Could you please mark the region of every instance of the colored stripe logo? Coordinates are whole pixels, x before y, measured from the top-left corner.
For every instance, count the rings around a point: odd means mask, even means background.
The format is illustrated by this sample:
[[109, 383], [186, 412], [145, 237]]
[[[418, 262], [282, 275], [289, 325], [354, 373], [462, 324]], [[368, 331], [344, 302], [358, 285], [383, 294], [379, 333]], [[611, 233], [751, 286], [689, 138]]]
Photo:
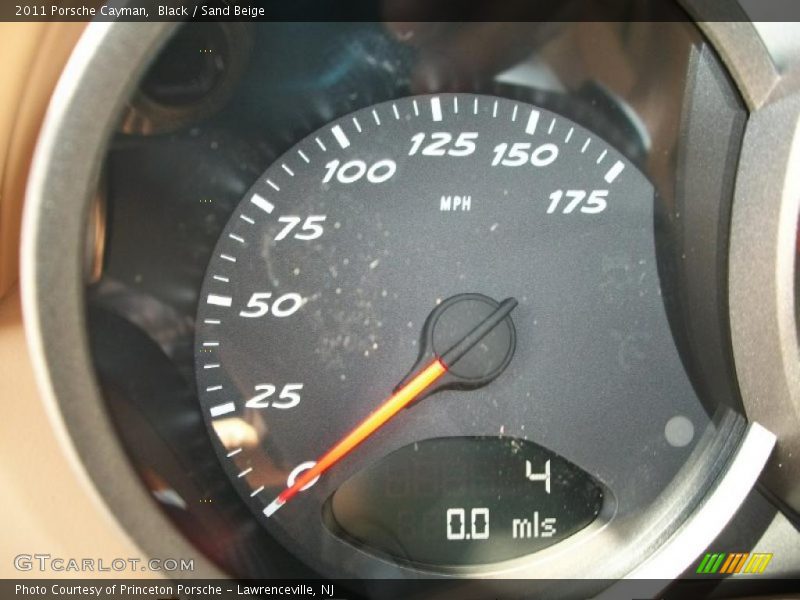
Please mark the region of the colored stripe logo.
[[701, 574], [760, 574], [764, 572], [767, 566], [773, 557], [773, 553], [707, 553], [697, 567], [696, 573]]

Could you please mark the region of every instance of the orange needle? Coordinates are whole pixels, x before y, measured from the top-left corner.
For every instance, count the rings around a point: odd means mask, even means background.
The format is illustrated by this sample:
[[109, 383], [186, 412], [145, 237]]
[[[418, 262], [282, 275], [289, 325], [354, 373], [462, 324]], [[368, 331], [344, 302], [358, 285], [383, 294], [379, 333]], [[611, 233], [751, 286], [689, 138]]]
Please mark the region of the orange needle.
[[399, 389], [327, 452], [309, 469], [296, 478], [295, 482], [278, 495], [263, 511], [266, 516], [270, 517], [301, 490], [310, 485], [323, 473], [338, 462], [400, 411], [418, 397], [444, 374], [501, 322], [506, 318], [517, 305], [517, 300], [508, 298], [497, 305], [495, 310], [445, 352], [435, 358], [423, 368], [409, 381]]
[[273, 514], [302, 489], [339, 461], [416, 398], [443, 375], [447, 372], [447, 367], [441, 359], [436, 358], [406, 384], [391, 396], [318, 460], [314, 466], [301, 474], [292, 485], [279, 494], [263, 511], [268, 518]]

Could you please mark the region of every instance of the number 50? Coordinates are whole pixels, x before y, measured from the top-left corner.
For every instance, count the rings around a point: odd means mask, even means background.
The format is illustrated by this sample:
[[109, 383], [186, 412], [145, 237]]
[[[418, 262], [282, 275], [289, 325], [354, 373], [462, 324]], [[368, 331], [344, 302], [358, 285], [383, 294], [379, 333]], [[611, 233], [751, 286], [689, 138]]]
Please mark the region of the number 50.
[[243, 317], [252, 318], [256, 318], [264, 316], [270, 313], [274, 316], [280, 318], [287, 317], [295, 313], [300, 308], [303, 303], [302, 297], [297, 293], [287, 293], [277, 297], [271, 305], [268, 301], [272, 296], [272, 292], [258, 292], [253, 293], [247, 305], [248, 310], [243, 310], [238, 314]]

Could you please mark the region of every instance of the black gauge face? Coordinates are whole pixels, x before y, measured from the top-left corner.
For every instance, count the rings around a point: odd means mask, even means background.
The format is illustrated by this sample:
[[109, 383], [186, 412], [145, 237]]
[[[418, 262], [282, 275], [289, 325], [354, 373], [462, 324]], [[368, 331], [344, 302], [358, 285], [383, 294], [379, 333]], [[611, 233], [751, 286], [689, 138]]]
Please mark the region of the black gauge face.
[[[197, 377], [202, 408], [230, 479], [269, 533], [293, 553], [323, 573], [344, 576], [403, 574], [413, 569], [481, 568], [538, 554], [548, 544], [570, 544], [597, 533], [608, 519], [631, 520], [653, 503], [686, 460], [708, 420], [685, 375], [669, 329], [659, 285], [654, 238], [654, 188], [634, 165], [592, 132], [557, 114], [522, 102], [470, 93], [409, 97], [369, 107], [339, 119], [312, 134], [271, 165], [241, 201], [218, 242], [203, 284], [196, 332]], [[457, 470], [432, 497], [425, 489], [424, 464]], [[395, 472], [404, 482], [403, 497], [390, 502], [375, 491]], [[429, 524], [430, 542], [401, 528], [409, 521]], [[543, 494], [544, 463], [549, 460], [551, 489]], [[471, 493], [470, 478], [489, 483], [483, 492]], [[379, 510], [381, 535], [366, 531]], [[521, 454], [500, 451], [516, 443]]]

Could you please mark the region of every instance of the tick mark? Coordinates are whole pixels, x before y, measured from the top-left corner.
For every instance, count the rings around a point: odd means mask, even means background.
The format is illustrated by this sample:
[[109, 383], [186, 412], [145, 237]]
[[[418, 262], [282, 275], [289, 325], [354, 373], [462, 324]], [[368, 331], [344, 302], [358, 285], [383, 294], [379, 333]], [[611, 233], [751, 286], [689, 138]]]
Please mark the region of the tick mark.
[[339, 125], [335, 125], [331, 130], [336, 140], [339, 144], [342, 149], [344, 149], [350, 146], [350, 142], [348, 138], [342, 129]]
[[267, 213], [270, 214], [272, 213], [275, 207], [272, 203], [262, 196], [258, 194], [254, 194], [251, 199], [251, 203]]
[[624, 169], [624, 163], [618, 160], [609, 170], [605, 175], [605, 181], [609, 184], [613, 182]]
[[212, 305], [216, 305], [226, 307], [232, 306], [232, 298], [229, 296], [225, 296], [213, 294], [209, 294], [207, 297], [207, 303]]
[[437, 122], [442, 120], [442, 114], [440, 98], [438, 97], [433, 97], [430, 101], [431, 106], [432, 120]]
[[216, 417], [231, 413], [235, 411], [235, 405], [233, 402], [230, 402], [215, 406], [210, 408], [210, 414], [212, 417]]

